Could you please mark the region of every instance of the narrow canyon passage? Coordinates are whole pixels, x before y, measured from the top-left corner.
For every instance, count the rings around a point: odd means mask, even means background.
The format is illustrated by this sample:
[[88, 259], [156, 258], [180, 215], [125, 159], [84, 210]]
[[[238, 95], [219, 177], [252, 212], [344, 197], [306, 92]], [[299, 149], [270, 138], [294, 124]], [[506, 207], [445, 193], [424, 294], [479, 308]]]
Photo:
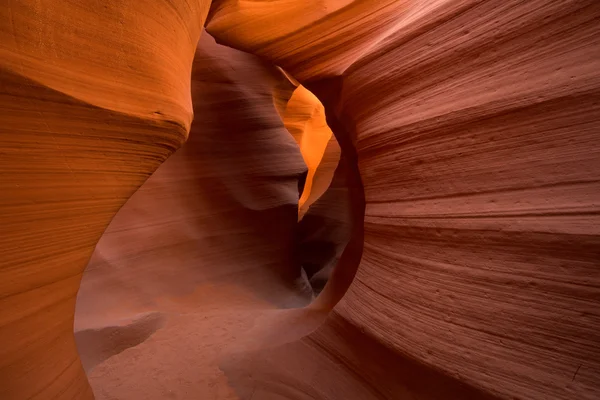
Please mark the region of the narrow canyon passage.
[[[187, 142], [163, 163], [119, 211], [100, 240], [85, 271], [77, 299], [75, 334], [79, 354], [97, 399], [127, 398], [236, 399], [237, 378], [228, 377], [220, 367], [229, 357], [299, 339], [317, 327], [325, 319], [328, 309], [304, 309], [316, 295], [301, 268], [308, 266], [310, 277], [321, 270], [319, 291], [345, 247], [351, 229], [349, 217], [345, 212], [320, 217], [318, 210], [343, 210], [348, 195], [342, 169], [336, 170], [341, 151], [326, 123], [322, 106], [310, 92], [288, 80], [284, 73], [251, 55], [216, 44], [209, 34], [202, 34], [192, 69], [192, 98], [195, 116]], [[303, 158], [310, 167], [303, 191], [305, 200], [299, 208], [298, 182], [307, 171]], [[335, 170], [338, 178], [328, 190]]]
[[89, 0], [9, 0], [0, 9], [0, 400], [176, 399], [294, 400], [437, 400], [441, 399], [598, 400], [600, 391], [600, 3], [596, 0]]

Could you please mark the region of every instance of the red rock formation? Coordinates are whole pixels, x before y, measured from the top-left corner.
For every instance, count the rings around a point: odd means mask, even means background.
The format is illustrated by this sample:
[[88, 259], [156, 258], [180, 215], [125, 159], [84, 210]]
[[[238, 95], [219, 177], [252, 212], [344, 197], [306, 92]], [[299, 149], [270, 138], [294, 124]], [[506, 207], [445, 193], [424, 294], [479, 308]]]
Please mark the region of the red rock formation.
[[340, 149], [336, 139], [326, 122], [324, 107], [314, 95], [300, 84], [293, 93], [286, 105], [285, 109], [281, 114], [285, 126], [297, 142], [308, 169], [306, 180], [299, 202], [299, 218], [301, 220], [312, 204], [320, 198], [329, 186], [340, 157]]
[[333, 133], [326, 145], [322, 156], [315, 170], [312, 182], [311, 190], [305, 200], [301, 198], [299, 202], [305, 201], [299, 204], [299, 218], [301, 218], [309, 209], [313, 203], [314, 203], [323, 196], [330, 186], [334, 177], [334, 173], [339, 163], [341, 152], [340, 147]]
[[[350, 239], [350, 235], [353, 227], [353, 221], [351, 205], [352, 201], [349, 188], [351, 179], [348, 175], [352, 168], [347, 157], [342, 157], [338, 166], [330, 186], [319, 199], [312, 204], [298, 224], [297, 247], [297, 259], [305, 270], [314, 290], [318, 292], [324, 287]], [[362, 220], [362, 212], [358, 219]]]
[[[158, 169], [117, 214], [100, 241], [84, 275], [78, 297], [75, 329], [79, 350], [97, 398], [130, 398], [161, 399], [170, 396], [177, 398], [218, 398], [231, 391], [218, 366], [218, 353], [260, 320], [269, 320], [277, 308], [300, 307], [310, 301], [310, 295], [294, 288], [294, 280], [299, 277], [299, 265], [292, 258], [297, 219], [298, 179], [306, 170], [298, 146], [285, 128], [274, 103], [287, 101], [295, 88], [280, 71], [253, 56], [215, 44], [210, 36], [202, 35], [192, 69], [192, 94], [195, 118], [187, 142]], [[133, 362], [143, 353], [143, 365]]]
[[[110, 228], [93, 263], [104, 270], [82, 289], [79, 308], [97, 314], [98, 327], [82, 318], [77, 340], [91, 351], [85, 367], [98, 363], [89, 375], [98, 398], [387, 399], [438, 399], [442, 398], [595, 399], [600, 397], [600, 180], [600, 4], [593, 0], [478, 1], [474, 0], [413, 1], [381, 0], [242, 1], [214, 0], [206, 29], [220, 42], [257, 55], [287, 71], [321, 100], [342, 152], [348, 202], [349, 242], [320, 297], [308, 308], [278, 310], [295, 292], [284, 284], [297, 275], [293, 260], [286, 264], [294, 223], [262, 226], [250, 215], [271, 213], [277, 206], [295, 211], [294, 177], [301, 173], [299, 152], [289, 162], [257, 155], [242, 159], [252, 180], [241, 182], [224, 166], [212, 171], [193, 135], [171, 164], [188, 166], [189, 170], [168, 167], [135, 196], [114, 226], [144, 219], [146, 244]], [[75, 296], [83, 268], [110, 219], [139, 186], [184, 139], [191, 120], [189, 77], [192, 58], [208, 2], [117, 2], [87, 3], [17, 0], [0, 10], [1, 101], [0, 122], [0, 215], [3, 230], [0, 247], [0, 343], [11, 343], [0, 348], [0, 399], [92, 398], [75, 347], [72, 330]], [[283, 128], [274, 111], [283, 111], [290, 82], [273, 83], [257, 62], [245, 58], [226, 76], [227, 62], [208, 67], [206, 86], [228, 91], [239, 100], [249, 96], [257, 103], [237, 102], [237, 116], [227, 114], [230, 108], [209, 96], [195, 103], [197, 125], [237, 132], [240, 117], [251, 134], [282, 138]], [[186, 204], [174, 210], [192, 218], [178, 222], [157, 190], [167, 184], [177, 187]], [[133, 272], [119, 269], [124, 265], [165, 274], [142, 277], [136, 291], [115, 288]], [[226, 147], [235, 135], [229, 132], [220, 143], [209, 143], [214, 161], [237, 158], [236, 147]], [[191, 260], [177, 259], [189, 238], [207, 245], [206, 230], [219, 239], [205, 253], [187, 246]], [[118, 308], [93, 293], [103, 287], [120, 292]], [[247, 282], [236, 274], [219, 277], [219, 271], [239, 271], [247, 264], [259, 282]], [[184, 183], [190, 175], [216, 186], [215, 190]], [[245, 156], [257, 150], [252, 142], [240, 137]], [[280, 178], [257, 189], [253, 183], [278, 174]], [[160, 222], [203, 230], [161, 229]], [[184, 281], [169, 276], [168, 267], [180, 269]], [[210, 264], [231, 259], [212, 272]], [[152, 247], [156, 240], [169, 244], [163, 248]], [[266, 168], [253, 176], [250, 166]], [[116, 331], [122, 340], [109, 341]], [[154, 293], [141, 293], [148, 284]]]
[[189, 76], [194, 52], [209, 2], [165, 2], [147, 1], [125, 2], [31, 1], [18, 0], [3, 3], [0, 11], [0, 324], [0, 399], [91, 399], [92, 395], [77, 353], [73, 336], [73, 314], [81, 275], [102, 233], [116, 212], [157, 167], [185, 140], [192, 117]]
[[[381, 365], [394, 366], [397, 355], [491, 394], [506, 398], [594, 399], [600, 394], [600, 347], [598, 303], [600, 291], [598, 218], [599, 162], [600, 8], [594, 1], [475, 2], [471, 1], [409, 2], [357, 1], [326, 16], [292, 18], [286, 30], [257, 29], [245, 32], [254, 23], [235, 24], [251, 4], [223, 1], [213, 8], [209, 31], [225, 43], [253, 51], [286, 69], [320, 97], [326, 92], [332, 99], [324, 104], [342, 122], [344, 132], [355, 140], [366, 201], [364, 254], [353, 283], [327, 324], [302, 342], [304, 347], [327, 348], [327, 336], [341, 325], [358, 327], [352, 344], [333, 353], [347, 365], [346, 376], [358, 373], [375, 398], [402, 398], [403, 387], [415, 398], [436, 398], [425, 385], [415, 391], [408, 390], [418, 376], [397, 377], [395, 382], [384, 380], [377, 372]], [[371, 341], [384, 346], [376, 355], [353, 359], [351, 348]], [[341, 74], [335, 85], [317, 80]], [[318, 389], [323, 397], [334, 393], [323, 385]], [[451, 384], [445, 396], [460, 398], [467, 396], [452, 394]], [[444, 380], [430, 379], [442, 388]], [[307, 349], [293, 354], [309, 354]]]

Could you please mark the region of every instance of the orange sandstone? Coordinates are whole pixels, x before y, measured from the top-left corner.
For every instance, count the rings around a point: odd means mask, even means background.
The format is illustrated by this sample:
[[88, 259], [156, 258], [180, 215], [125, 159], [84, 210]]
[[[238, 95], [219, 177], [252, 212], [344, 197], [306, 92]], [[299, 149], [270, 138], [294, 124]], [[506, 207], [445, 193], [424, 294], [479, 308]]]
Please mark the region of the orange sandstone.
[[[600, 58], [600, 3], [593, 0], [470, 1], [329, 0], [97, 1], [12, 0], [0, 9], [0, 398], [5, 399], [228, 399], [597, 399], [600, 395]], [[285, 128], [285, 113], [297, 83], [317, 96], [341, 152], [331, 185], [317, 185], [319, 168], [328, 157], [325, 134], [303, 151], [314, 176], [309, 193], [322, 192], [297, 223], [298, 183], [307, 169], [300, 150]], [[306, 259], [329, 269], [331, 276], [313, 303], [300, 269]], [[77, 303], [76, 345], [73, 332], [77, 290], [91, 256]], [[224, 48], [199, 35], [205, 22], [208, 31]]]

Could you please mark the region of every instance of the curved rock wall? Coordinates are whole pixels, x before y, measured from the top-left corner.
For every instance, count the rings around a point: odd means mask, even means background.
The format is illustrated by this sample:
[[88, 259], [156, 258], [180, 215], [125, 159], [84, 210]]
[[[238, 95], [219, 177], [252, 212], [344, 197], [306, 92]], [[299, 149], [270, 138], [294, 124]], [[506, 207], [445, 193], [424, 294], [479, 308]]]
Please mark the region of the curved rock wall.
[[[109, 321], [143, 312], [161, 311], [165, 299], [211, 290], [216, 285], [241, 285], [240, 291], [256, 286], [257, 295], [266, 293], [265, 285], [273, 292], [299, 276], [299, 266], [292, 258], [297, 216], [298, 178], [306, 169], [296, 143], [286, 130], [273, 104], [273, 97], [286, 93], [279, 89], [288, 81], [279, 71], [260, 62], [256, 57], [218, 45], [205, 33], [200, 40], [193, 65], [192, 86], [195, 119], [186, 143], [163, 164], [118, 212], [99, 242], [84, 275], [78, 298], [76, 330], [103, 325], [104, 315]], [[288, 84], [287, 99], [295, 88]]]
[[[265, 28], [246, 34], [236, 20], [253, 12], [248, 2], [220, 1], [208, 24], [209, 31], [225, 43], [250, 49], [283, 67], [315, 93], [340, 93], [335, 100], [325, 102], [327, 113], [334, 113], [355, 143], [366, 200], [364, 254], [353, 284], [333, 313], [358, 329], [364, 341], [374, 340], [396, 354], [502, 398], [596, 399], [600, 391], [599, 303], [599, 163], [600, 7], [594, 1], [461, 1], [413, 2], [357, 1], [326, 15], [292, 18], [289, 31]], [[350, 369], [366, 372], [382, 356], [364, 358], [359, 367], [347, 360]], [[397, 398], [389, 386], [372, 397]], [[338, 352], [338, 357], [348, 360], [350, 348]], [[429, 398], [426, 390], [411, 394], [417, 398]], [[336, 75], [342, 76], [333, 83], [319, 80]], [[315, 333], [312, 337], [322, 340], [325, 334]]]
[[323, 289], [350, 239], [354, 223], [352, 212], [352, 201], [350, 192], [351, 179], [348, 175], [352, 169], [348, 157], [341, 156], [330, 185], [318, 199], [312, 204], [298, 224], [297, 247], [297, 259], [306, 273], [313, 289], [317, 294]]
[[[172, 317], [147, 312], [137, 297], [126, 305], [142, 313], [104, 328], [109, 336], [116, 328], [135, 344], [96, 366], [90, 376], [98, 398], [138, 395], [147, 398], [189, 398], [199, 392], [208, 398], [279, 399], [437, 399], [442, 398], [595, 399], [600, 396], [600, 276], [600, 181], [600, 4], [593, 0], [446, 0], [424, 1], [370, 0], [256, 1], [214, 0], [206, 29], [220, 42], [255, 54], [287, 71], [320, 99], [350, 169], [347, 176], [352, 233], [328, 284], [311, 308], [273, 311], [273, 302], [253, 299], [256, 314], [238, 310], [224, 316], [209, 310]], [[0, 9], [1, 160], [0, 343], [11, 343], [0, 348], [0, 399], [92, 398], [73, 340], [73, 311], [81, 273], [102, 233], [118, 209], [185, 138], [191, 122], [190, 80], [192, 57], [209, 2], [66, 2], [17, 0]], [[236, 180], [219, 176], [236, 202], [247, 210], [263, 211], [262, 194], [285, 187], [269, 204], [291, 203], [293, 171], [282, 172], [285, 184], [265, 184], [259, 195]], [[282, 112], [288, 81], [267, 89], [273, 107]], [[261, 118], [244, 120], [255, 132], [270, 131]], [[237, 123], [223, 116], [222, 104], [215, 113], [225, 127]], [[167, 282], [158, 277], [153, 284], [167, 291]], [[364, 186], [364, 238], [361, 224]], [[96, 344], [92, 334], [81, 339]], [[237, 249], [223, 246], [233, 257]]]
[[340, 149], [336, 139], [326, 122], [324, 107], [317, 97], [300, 84], [293, 93], [286, 105], [285, 109], [282, 114], [284, 125], [297, 142], [308, 170], [306, 181], [298, 203], [299, 209], [298, 216], [301, 220], [310, 207], [327, 189], [332, 181], [334, 172], [340, 157]]
[[[256, 325], [281, 309], [304, 306], [310, 301], [311, 293], [301, 286], [299, 264], [293, 259], [298, 207], [298, 179], [306, 170], [299, 148], [281, 121], [276, 104], [288, 101], [295, 87], [279, 70], [248, 54], [218, 45], [208, 34], [202, 34], [192, 68], [192, 94], [195, 116], [187, 142], [166, 161], [157, 170], [118, 212], [99, 242], [83, 277], [77, 300], [75, 334], [80, 355], [97, 399], [126, 398], [162, 399], [166, 398], [220, 398], [231, 391], [219, 368], [219, 354]], [[144, 363], [134, 362], [141, 356]]]
[[116, 212], [157, 167], [185, 140], [192, 117], [189, 79], [193, 54], [210, 2], [126, 1], [122, 2], [36, 1], [17, 0], [4, 3], [0, 9], [0, 230], [0, 399], [92, 399], [92, 394], [80, 363], [73, 337], [73, 314], [81, 275], [102, 233]]

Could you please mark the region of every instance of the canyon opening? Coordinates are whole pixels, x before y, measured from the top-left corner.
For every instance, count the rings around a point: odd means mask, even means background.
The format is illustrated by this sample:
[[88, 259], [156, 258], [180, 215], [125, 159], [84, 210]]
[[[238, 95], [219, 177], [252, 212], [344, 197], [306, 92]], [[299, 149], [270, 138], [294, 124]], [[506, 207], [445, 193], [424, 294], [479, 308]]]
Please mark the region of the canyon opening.
[[0, 400], [200, 400], [371, 400], [518, 399], [597, 400], [600, 395], [600, 2], [592, 0], [136, 0], [9, 0], [0, 9]]

